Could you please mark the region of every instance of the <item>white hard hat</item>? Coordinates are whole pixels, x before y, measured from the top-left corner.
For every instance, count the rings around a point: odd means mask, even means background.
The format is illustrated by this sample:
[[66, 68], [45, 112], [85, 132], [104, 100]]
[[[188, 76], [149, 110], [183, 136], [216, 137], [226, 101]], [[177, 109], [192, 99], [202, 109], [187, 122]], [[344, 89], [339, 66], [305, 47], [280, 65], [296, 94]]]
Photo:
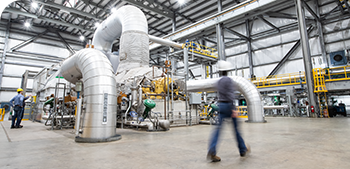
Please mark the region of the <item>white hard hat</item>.
[[217, 64], [218, 64], [218, 70], [221, 71], [227, 71], [233, 69], [233, 67], [231, 63], [227, 61], [219, 60]]

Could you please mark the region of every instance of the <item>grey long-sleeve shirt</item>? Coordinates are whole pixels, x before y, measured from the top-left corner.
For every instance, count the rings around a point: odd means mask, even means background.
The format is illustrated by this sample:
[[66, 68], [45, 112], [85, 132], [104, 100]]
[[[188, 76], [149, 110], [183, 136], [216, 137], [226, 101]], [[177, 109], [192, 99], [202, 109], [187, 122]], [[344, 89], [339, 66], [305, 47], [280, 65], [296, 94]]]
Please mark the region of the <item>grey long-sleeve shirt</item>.
[[219, 96], [219, 102], [234, 102], [236, 98], [235, 94], [236, 88], [234, 84], [232, 79], [226, 76], [223, 76], [217, 83], [217, 88]]

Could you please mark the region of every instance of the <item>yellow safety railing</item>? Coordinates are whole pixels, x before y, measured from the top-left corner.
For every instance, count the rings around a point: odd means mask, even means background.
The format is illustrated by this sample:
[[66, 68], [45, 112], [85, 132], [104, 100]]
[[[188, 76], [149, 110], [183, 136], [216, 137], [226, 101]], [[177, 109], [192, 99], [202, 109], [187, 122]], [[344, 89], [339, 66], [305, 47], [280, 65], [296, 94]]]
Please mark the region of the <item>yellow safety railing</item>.
[[313, 70], [314, 86], [314, 91], [315, 93], [324, 92], [328, 92], [326, 88], [325, 81], [325, 76], [324, 78], [325, 72], [325, 70], [321, 68], [314, 68]]
[[195, 42], [188, 42], [183, 44], [182, 48], [188, 48], [189, 51], [192, 52], [203, 55], [213, 58], [217, 59], [218, 57], [217, 49], [205, 46]]
[[237, 106], [236, 108], [239, 113], [239, 116], [237, 117], [242, 118], [248, 118], [247, 106]]
[[0, 121], [3, 121], [4, 120], [5, 112], [5, 108], [1, 108], [0, 111]]
[[350, 66], [345, 66], [341, 67], [327, 68], [326, 67], [324, 76], [325, 78], [325, 82], [340, 81], [346, 80], [350, 80]]
[[291, 85], [306, 84], [305, 76], [305, 72], [299, 72], [295, 73], [281, 74], [277, 75], [269, 76], [253, 78], [249, 79], [252, 83], [256, 85], [257, 88], [274, 87]]
[[[342, 5], [344, 7], [342, 8], [346, 8], [346, 4]], [[345, 0], [340, 0], [338, 1], [343, 2]], [[350, 2], [350, 0], [347, 1]]]

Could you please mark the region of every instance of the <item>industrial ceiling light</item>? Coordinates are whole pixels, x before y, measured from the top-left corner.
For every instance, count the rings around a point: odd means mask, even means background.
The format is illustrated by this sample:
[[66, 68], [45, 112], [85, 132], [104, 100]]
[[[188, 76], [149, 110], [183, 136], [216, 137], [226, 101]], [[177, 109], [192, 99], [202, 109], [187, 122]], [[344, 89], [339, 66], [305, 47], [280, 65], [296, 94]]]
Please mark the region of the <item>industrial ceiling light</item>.
[[28, 22], [25, 22], [24, 25], [27, 29], [28, 28], [32, 25]]
[[38, 8], [38, 4], [36, 2], [32, 2], [31, 5], [34, 9]]
[[185, 0], [178, 0], [178, 1], [180, 5], [183, 4], [184, 4]]
[[100, 24], [101, 23], [97, 22], [95, 24], [95, 28], [97, 28]]
[[85, 39], [86, 38], [82, 35], [79, 37], [81, 41], [84, 41]]
[[115, 7], [111, 9], [111, 13], [113, 13], [117, 11], [117, 9]]

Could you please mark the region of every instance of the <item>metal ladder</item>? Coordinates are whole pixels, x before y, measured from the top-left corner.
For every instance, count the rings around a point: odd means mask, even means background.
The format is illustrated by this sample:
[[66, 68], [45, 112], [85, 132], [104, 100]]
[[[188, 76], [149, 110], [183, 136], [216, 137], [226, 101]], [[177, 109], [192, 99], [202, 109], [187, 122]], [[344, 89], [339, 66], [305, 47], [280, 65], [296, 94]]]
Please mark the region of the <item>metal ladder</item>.
[[320, 112], [320, 117], [328, 117], [329, 119], [328, 106], [327, 93], [325, 92], [320, 92], [318, 93], [318, 97]]
[[314, 92], [318, 94], [318, 99], [320, 111], [320, 117], [324, 117], [325, 116], [329, 117], [328, 109], [328, 105], [327, 94], [328, 90], [326, 88], [324, 75], [326, 74], [325, 70], [321, 68], [315, 68], [314, 70], [313, 68], [314, 86]]

